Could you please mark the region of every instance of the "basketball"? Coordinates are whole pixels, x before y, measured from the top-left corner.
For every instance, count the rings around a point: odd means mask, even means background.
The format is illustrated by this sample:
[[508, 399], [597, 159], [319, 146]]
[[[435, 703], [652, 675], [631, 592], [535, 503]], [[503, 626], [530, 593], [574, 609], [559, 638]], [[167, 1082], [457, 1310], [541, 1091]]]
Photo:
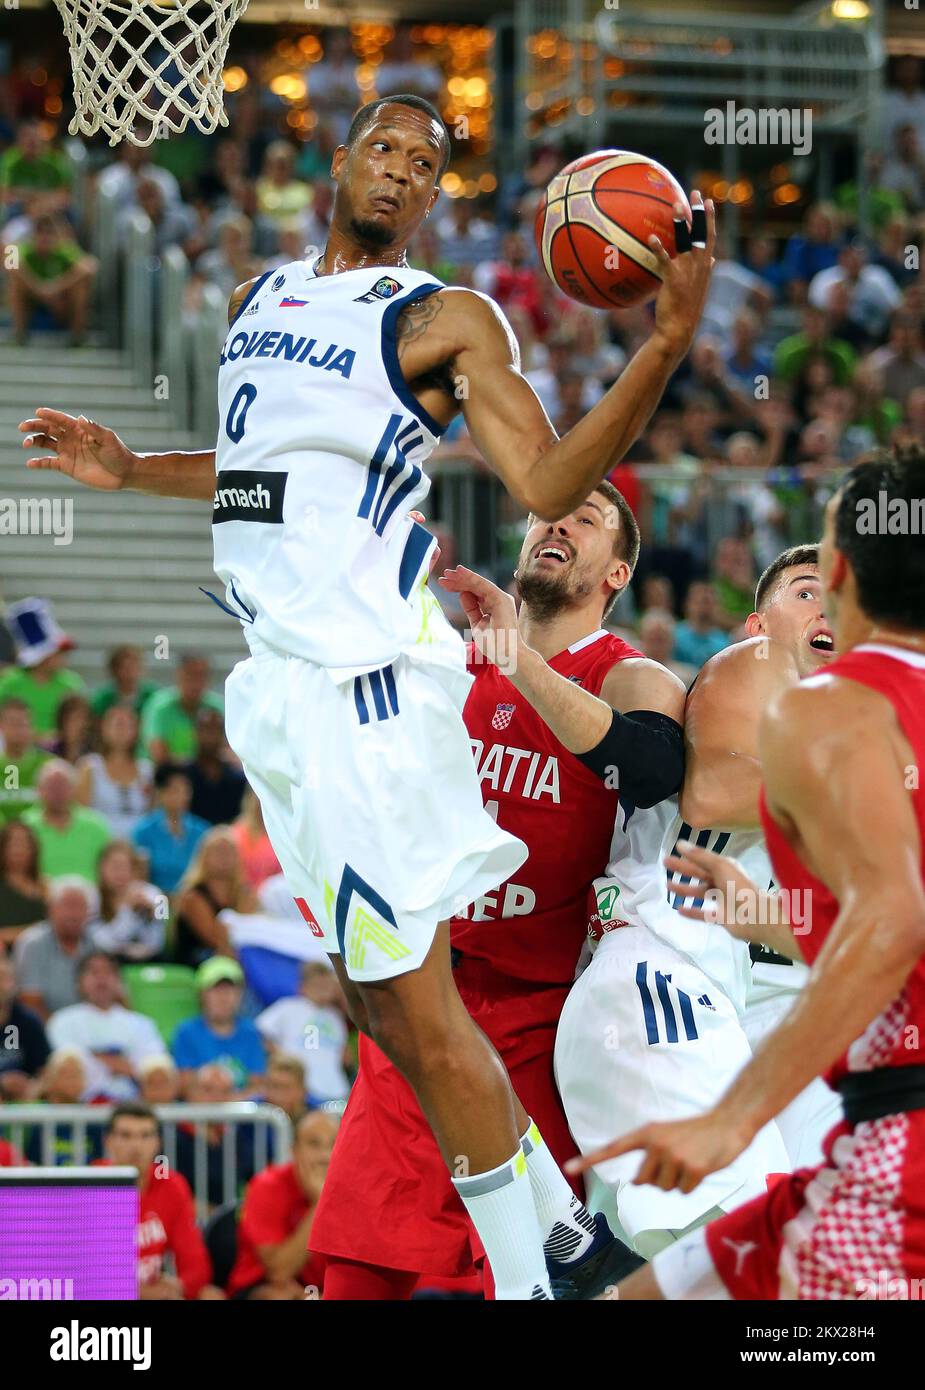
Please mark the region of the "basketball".
[[629, 307], [655, 297], [661, 282], [657, 258], [647, 244], [651, 234], [658, 235], [670, 256], [676, 254], [672, 207], [679, 201], [689, 213], [689, 204], [681, 185], [664, 166], [641, 154], [612, 149], [590, 153], [566, 165], [549, 184], [536, 214], [535, 235], [539, 256], [549, 276], [563, 292], [583, 304], [600, 308]]

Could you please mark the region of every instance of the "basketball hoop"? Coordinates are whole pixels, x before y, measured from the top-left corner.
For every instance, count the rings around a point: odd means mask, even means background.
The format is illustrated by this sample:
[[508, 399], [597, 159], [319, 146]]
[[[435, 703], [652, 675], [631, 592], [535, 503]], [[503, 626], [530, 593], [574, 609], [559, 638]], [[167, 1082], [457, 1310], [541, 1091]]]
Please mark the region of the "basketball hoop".
[[68, 128], [71, 134], [93, 135], [102, 130], [112, 146], [124, 138], [143, 147], [160, 137], [182, 132], [190, 120], [206, 135], [229, 123], [223, 108], [222, 73], [232, 28], [247, 6], [248, 0], [54, 0], [63, 20], [71, 55], [76, 113]]

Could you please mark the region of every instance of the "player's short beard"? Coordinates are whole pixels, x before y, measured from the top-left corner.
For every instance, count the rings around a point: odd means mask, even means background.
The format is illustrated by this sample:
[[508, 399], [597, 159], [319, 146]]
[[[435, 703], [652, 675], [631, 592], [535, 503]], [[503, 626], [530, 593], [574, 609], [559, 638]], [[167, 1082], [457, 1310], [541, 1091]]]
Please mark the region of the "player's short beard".
[[533, 620], [541, 622], [548, 621], [589, 593], [591, 586], [580, 578], [574, 587], [570, 586], [568, 578], [529, 570], [520, 565], [514, 575], [522, 601], [526, 605]]
[[350, 229], [353, 236], [362, 244], [375, 248], [385, 248], [393, 244], [395, 237], [395, 233], [382, 223], [369, 219], [353, 217], [350, 223]]

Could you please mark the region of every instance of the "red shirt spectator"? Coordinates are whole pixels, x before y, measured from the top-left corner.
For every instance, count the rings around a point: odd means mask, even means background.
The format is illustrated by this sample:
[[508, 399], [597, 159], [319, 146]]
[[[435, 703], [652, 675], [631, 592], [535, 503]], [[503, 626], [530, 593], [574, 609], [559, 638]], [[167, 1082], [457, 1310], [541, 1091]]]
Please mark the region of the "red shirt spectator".
[[26, 1161], [13, 1146], [9, 1141], [0, 1138], [0, 1167], [14, 1167], [27, 1166]]
[[295, 1129], [292, 1162], [270, 1166], [253, 1178], [246, 1190], [238, 1230], [238, 1255], [228, 1283], [228, 1292], [233, 1296], [270, 1285], [280, 1297], [305, 1297], [306, 1288], [322, 1293], [326, 1258], [309, 1252], [311, 1223], [327, 1170], [336, 1129], [335, 1122], [325, 1112], [315, 1111], [302, 1116]]
[[[173, 1300], [199, 1298], [211, 1283], [211, 1262], [201, 1233], [197, 1225], [193, 1196], [187, 1181], [179, 1173], [163, 1172], [154, 1159], [160, 1148], [159, 1126], [153, 1111], [147, 1106], [134, 1103], [116, 1107], [109, 1121], [106, 1134], [106, 1158], [99, 1163], [137, 1167], [141, 1175], [139, 1183], [138, 1270], [141, 1299]], [[172, 1255], [177, 1273], [173, 1276], [164, 1272], [164, 1256], [168, 1251]]]

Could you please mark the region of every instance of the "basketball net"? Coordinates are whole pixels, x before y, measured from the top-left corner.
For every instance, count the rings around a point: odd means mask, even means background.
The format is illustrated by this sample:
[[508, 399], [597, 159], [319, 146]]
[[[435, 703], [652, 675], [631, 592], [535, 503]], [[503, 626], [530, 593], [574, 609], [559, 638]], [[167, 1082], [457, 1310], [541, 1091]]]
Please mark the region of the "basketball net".
[[183, 131], [190, 120], [206, 135], [229, 123], [224, 111], [222, 73], [232, 28], [247, 6], [248, 0], [54, 0], [63, 20], [71, 55], [76, 113], [69, 126], [70, 134], [93, 135], [103, 130], [112, 146], [124, 138], [143, 147], [160, 137]]

